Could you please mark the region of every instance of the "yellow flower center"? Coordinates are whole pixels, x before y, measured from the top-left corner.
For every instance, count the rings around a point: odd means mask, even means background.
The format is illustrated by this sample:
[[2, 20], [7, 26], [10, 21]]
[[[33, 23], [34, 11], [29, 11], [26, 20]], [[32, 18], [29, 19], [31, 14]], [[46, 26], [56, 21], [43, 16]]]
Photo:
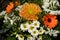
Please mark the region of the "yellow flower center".
[[34, 28], [35, 27], [30, 27], [30, 30], [33, 30]]
[[35, 26], [37, 26], [37, 23], [34, 23]]
[[36, 34], [36, 31], [32, 32], [35, 34]]
[[26, 28], [26, 25], [22, 26], [25, 28]]
[[33, 13], [33, 9], [31, 7], [28, 13], [31, 14]]
[[42, 29], [40, 29], [39, 32], [42, 33]]

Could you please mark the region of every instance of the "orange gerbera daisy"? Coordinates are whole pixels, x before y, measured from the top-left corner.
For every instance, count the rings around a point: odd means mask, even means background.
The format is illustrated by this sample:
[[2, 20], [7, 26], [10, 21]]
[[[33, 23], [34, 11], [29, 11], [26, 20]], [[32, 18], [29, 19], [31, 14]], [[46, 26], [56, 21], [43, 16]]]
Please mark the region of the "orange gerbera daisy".
[[36, 4], [32, 3], [28, 4], [30, 3], [25, 3], [22, 8], [21, 13], [20, 11], [19, 15], [27, 20], [38, 20], [38, 17], [35, 15], [38, 14], [40, 12], [42, 12], [41, 8]]
[[43, 16], [42, 21], [44, 22], [45, 26], [49, 27], [51, 29], [55, 27], [57, 25], [58, 21], [56, 18], [57, 18], [57, 17], [51, 14], [46, 14], [48, 15]]
[[13, 2], [10, 2], [8, 6], [6, 8], [6, 12], [8, 13], [12, 12], [11, 11], [14, 7], [14, 6]]

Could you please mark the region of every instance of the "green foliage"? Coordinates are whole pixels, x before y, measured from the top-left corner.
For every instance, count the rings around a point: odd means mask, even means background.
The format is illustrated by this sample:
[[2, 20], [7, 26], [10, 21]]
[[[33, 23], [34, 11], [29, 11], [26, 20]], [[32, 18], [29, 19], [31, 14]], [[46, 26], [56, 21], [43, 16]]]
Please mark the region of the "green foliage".
[[42, 40], [52, 40], [50, 36], [48, 35], [43, 35], [42, 38]]
[[18, 0], [21, 4], [21, 5], [25, 3], [26, 2], [28, 1], [26, 0]]
[[39, 5], [42, 5], [43, 4], [43, 0], [26, 0], [31, 3], [35, 3]]
[[14, 11], [14, 14], [17, 16], [19, 16], [19, 11]]
[[44, 25], [42, 19], [45, 14], [45, 12], [40, 13], [38, 14], [39, 20], [41, 24], [42, 27]]
[[60, 31], [60, 20], [57, 25], [54, 29]]
[[16, 40], [16, 38], [12, 37], [7, 37], [7, 39], [5, 40]]

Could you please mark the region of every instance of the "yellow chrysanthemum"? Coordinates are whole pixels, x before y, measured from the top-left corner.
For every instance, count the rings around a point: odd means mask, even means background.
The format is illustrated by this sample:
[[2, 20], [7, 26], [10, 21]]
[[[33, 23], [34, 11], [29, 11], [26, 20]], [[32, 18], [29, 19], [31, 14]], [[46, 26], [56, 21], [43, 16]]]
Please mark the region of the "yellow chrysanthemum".
[[30, 3], [25, 3], [22, 8], [21, 13], [20, 11], [19, 15], [27, 20], [38, 20], [38, 17], [35, 15], [38, 14], [40, 12], [42, 12], [41, 8], [36, 4], [32, 3], [28, 4]]

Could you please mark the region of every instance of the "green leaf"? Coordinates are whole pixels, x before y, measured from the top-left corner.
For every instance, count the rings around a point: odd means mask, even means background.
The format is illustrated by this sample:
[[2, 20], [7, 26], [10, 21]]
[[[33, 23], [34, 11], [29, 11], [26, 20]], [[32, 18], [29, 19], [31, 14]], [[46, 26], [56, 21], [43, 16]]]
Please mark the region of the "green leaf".
[[52, 40], [50, 36], [48, 35], [43, 35], [42, 38], [42, 40]]
[[60, 21], [54, 29], [60, 31]]
[[43, 4], [43, 0], [26, 0], [30, 3], [35, 3], [39, 5], [42, 5]]
[[5, 40], [15, 40], [17, 39], [13, 37], [9, 37]]

